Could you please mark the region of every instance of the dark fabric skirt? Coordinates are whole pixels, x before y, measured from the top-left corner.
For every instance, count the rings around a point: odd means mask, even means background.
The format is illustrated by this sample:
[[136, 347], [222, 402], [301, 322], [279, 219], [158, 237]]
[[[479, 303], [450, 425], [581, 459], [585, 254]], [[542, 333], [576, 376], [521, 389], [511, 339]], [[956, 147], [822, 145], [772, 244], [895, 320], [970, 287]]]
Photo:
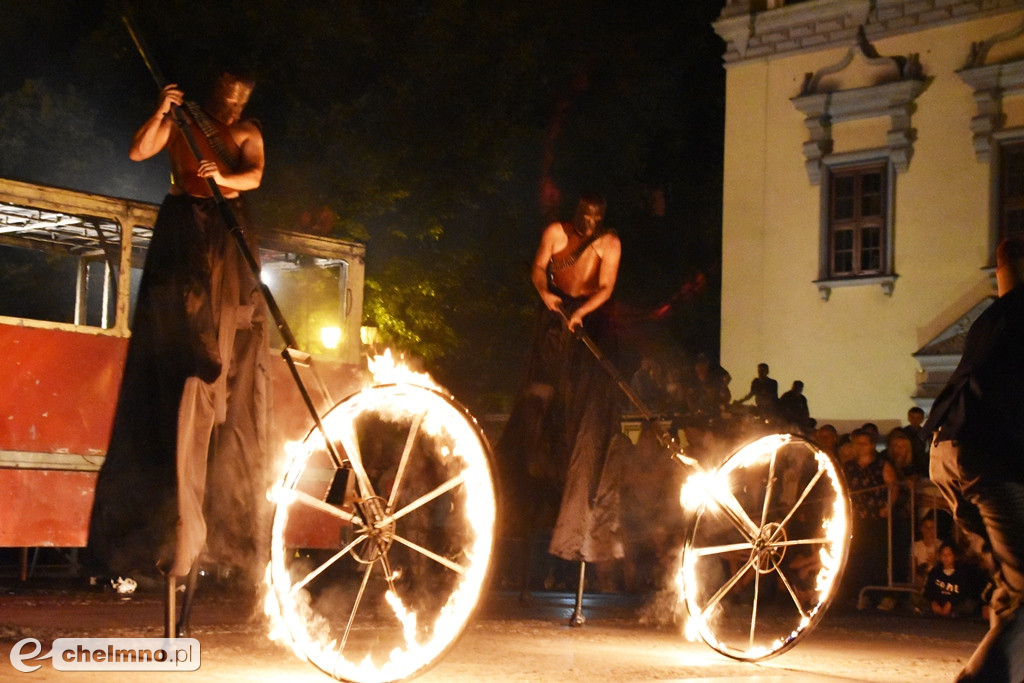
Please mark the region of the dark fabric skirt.
[[[538, 314], [533, 341], [525, 363], [522, 389], [498, 446], [499, 466], [507, 499], [505, 532], [517, 536], [551, 528], [550, 553], [564, 559], [593, 562], [621, 558], [624, 554], [621, 540], [619, 501], [620, 460], [614, 456], [613, 437], [620, 432], [620, 393], [612, 378], [583, 343], [569, 332], [560, 316], [543, 308]], [[588, 332], [604, 353], [614, 357], [615, 347], [611, 323], [605, 309], [599, 309], [585, 319]], [[581, 302], [566, 299], [566, 310], [570, 310]]]
[[[257, 283], [213, 200], [168, 195], [159, 212], [140, 287], [116, 413], [106, 458], [98, 478], [90, 525], [89, 554], [111, 573], [136, 575], [185, 574], [206, 545], [210, 558], [234, 568], [258, 572], [265, 544], [269, 383], [267, 313]], [[231, 207], [242, 226], [247, 222], [241, 200], [232, 200]]]

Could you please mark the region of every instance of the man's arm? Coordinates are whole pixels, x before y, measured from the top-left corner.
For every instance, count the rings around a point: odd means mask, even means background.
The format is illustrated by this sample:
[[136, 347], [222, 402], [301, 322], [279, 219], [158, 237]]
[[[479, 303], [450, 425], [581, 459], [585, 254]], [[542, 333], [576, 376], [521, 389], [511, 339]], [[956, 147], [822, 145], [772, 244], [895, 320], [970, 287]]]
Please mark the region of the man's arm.
[[539, 246], [535, 256], [531, 272], [531, 280], [546, 307], [550, 310], [557, 311], [561, 310], [562, 298], [550, 291], [548, 284], [548, 264], [557, 247], [558, 238], [563, 231], [559, 223], [552, 223], [543, 232]]
[[743, 404], [748, 400], [755, 395], [753, 384], [749, 393], [743, 397], [735, 400], [733, 404]]
[[211, 159], [200, 162], [197, 173], [200, 177], [213, 179], [218, 186], [236, 191], [248, 191], [260, 186], [265, 163], [263, 139], [259, 128], [249, 120], [235, 123], [232, 132], [240, 147], [240, 158], [238, 170], [224, 174]]
[[598, 275], [598, 288], [580, 307], [573, 312], [568, 321], [569, 330], [573, 330], [582, 325], [582, 321], [585, 316], [598, 308], [611, 298], [617, 278], [617, 274], [621, 257], [621, 244], [617, 235], [613, 233], [607, 233], [599, 239], [601, 260]]
[[176, 84], [169, 84], [162, 89], [159, 104], [153, 115], [135, 132], [129, 152], [129, 158], [135, 161], [142, 161], [151, 157], [158, 153], [166, 146], [171, 132], [175, 124], [168, 115], [173, 105], [181, 105], [184, 98], [183, 92], [177, 88]]

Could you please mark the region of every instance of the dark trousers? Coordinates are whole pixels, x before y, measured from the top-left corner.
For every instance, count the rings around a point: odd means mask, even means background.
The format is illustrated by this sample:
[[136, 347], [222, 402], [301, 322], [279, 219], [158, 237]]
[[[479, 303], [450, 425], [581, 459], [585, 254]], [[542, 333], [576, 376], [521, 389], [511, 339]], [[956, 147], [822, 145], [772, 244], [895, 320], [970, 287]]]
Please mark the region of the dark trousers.
[[996, 567], [993, 576], [996, 587], [990, 603], [991, 611], [990, 628], [957, 680], [966, 681], [1019, 683], [1024, 680], [1024, 613], [1019, 609], [1024, 593], [1024, 483], [1020, 472], [988, 472], [985, 463], [991, 459], [979, 449], [954, 441], [933, 442], [930, 453], [930, 478], [942, 492], [961, 527], [978, 534], [990, 544]]

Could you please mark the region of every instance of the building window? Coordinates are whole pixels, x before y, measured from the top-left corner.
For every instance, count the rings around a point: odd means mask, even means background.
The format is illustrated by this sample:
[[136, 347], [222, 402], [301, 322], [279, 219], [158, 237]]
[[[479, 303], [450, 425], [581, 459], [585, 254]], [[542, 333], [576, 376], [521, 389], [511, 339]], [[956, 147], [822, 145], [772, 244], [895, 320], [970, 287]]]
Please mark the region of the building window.
[[886, 162], [879, 162], [848, 168], [832, 168], [829, 174], [828, 203], [828, 278], [846, 278], [885, 274], [887, 209]]
[[1024, 141], [1001, 146], [998, 157], [1000, 162], [999, 197], [999, 239], [1016, 235], [1024, 235]]

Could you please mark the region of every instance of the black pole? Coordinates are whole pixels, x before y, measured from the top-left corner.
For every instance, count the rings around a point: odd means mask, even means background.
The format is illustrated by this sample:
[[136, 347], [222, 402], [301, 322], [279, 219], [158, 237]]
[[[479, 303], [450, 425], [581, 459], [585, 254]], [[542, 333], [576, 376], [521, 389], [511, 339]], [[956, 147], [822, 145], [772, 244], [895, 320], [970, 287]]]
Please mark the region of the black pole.
[[[639, 412], [644, 419], [654, 428], [660, 443], [676, 457], [681, 459], [685, 458], [675, 438], [665, 430], [658, 425], [653, 415], [639, 397], [633, 392], [616, 367], [605, 355], [589, 335], [581, 324], [570, 332], [585, 345], [600, 364]], [[568, 323], [568, 318], [563, 310], [557, 309], [564, 322]]]

